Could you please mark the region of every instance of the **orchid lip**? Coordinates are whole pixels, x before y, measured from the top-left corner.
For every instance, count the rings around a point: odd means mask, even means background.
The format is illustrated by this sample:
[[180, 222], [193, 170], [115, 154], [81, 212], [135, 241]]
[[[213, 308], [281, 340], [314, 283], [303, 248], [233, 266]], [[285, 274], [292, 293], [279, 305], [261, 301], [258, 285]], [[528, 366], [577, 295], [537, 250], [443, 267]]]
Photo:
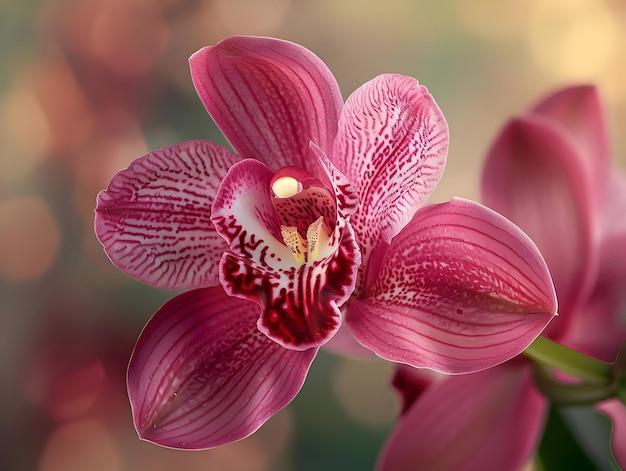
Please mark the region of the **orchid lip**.
[[341, 313], [337, 307], [345, 302], [354, 289], [356, 268], [360, 262], [360, 255], [354, 234], [340, 207], [336, 188], [331, 184], [338, 179], [324, 178], [325, 167], [310, 172], [299, 167], [284, 167], [275, 172], [257, 159], [245, 159], [231, 168], [220, 185], [212, 209], [212, 220], [220, 234], [230, 246], [230, 251], [225, 252], [220, 263], [220, 282], [229, 295], [253, 301], [262, 308], [256, 328], [284, 348], [301, 351], [323, 345], [337, 330], [341, 324]]

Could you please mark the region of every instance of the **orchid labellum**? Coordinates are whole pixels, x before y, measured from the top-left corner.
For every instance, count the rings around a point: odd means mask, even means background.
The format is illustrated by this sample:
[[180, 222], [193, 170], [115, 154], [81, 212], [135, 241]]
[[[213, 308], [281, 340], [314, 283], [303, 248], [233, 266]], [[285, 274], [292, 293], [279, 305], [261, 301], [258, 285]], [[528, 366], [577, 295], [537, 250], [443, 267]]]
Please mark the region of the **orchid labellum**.
[[286, 41], [255, 37], [232, 37], [195, 53], [190, 60], [192, 78], [201, 101], [236, 151], [205, 141], [186, 142], [148, 153], [114, 176], [107, 189], [98, 195], [95, 230], [113, 263], [133, 278], [159, 288], [186, 290], [166, 303], [147, 324], [136, 345], [128, 371], [128, 389], [136, 428], [142, 438], [170, 447], [193, 449], [210, 448], [248, 436], [295, 397], [319, 348], [337, 333], [343, 322], [361, 344], [388, 360], [455, 374], [484, 369], [516, 356], [542, 331], [557, 311], [554, 290], [544, 261], [530, 239], [509, 221], [479, 204], [459, 199], [420, 209], [442, 175], [448, 148], [448, 125], [429, 92], [413, 78], [394, 74], [381, 75], [360, 87], [343, 103], [336, 80], [321, 60], [307, 49]]

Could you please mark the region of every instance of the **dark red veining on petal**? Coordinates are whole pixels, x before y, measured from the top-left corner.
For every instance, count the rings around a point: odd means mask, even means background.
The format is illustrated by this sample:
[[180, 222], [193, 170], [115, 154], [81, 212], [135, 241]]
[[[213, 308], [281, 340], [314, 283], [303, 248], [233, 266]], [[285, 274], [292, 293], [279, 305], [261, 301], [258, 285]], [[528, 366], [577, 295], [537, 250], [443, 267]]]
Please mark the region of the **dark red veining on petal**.
[[95, 218], [95, 232], [114, 264], [123, 271], [138, 280], [163, 289], [186, 289], [217, 284], [217, 265], [226, 245], [215, 231], [210, 219], [210, 210], [219, 182], [239, 157], [226, 149], [206, 141], [189, 141], [150, 152], [139, 158], [114, 176], [106, 189], [98, 194]]
[[354, 288], [356, 270], [360, 262], [360, 255], [351, 226], [346, 226], [343, 230], [341, 242], [337, 251], [333, 256], [317, 261], [312, 265], [303, 265], [286, 270], [260, 266], [249, 259], [230, 253], [225, 253], [220, 267], [224, 286], [229, 294], [252, 300], [260, 304], [263, 309], [259, 327], [266, 335], [287, 348], [302, 350], [321, 345], [328, 341], [340, 326], [341, 319], [338, 307], [347, 299]]

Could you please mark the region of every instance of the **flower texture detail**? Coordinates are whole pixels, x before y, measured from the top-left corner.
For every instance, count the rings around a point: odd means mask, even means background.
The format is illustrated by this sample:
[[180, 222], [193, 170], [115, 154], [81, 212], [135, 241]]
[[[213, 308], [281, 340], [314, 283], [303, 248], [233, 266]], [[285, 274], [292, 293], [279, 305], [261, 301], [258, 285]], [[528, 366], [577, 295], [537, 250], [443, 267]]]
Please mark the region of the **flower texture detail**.
[[113, 263], [135, 279], [159, 288], [184, 290], [154, 314], [139, 337], [128, 370], [128, 387], [135, 425], [142, 438], [170, 447], [194, 449], [214, 447], [249, 435], [296, 396], [319, 348], [345, 330], [367, 348], [390, 360], [452, 373], [485, 369], [517, 355], [543, 330], [557, 311], [554, 290], [547, 268], [535, 245], [516, 225], [483, 206], [460, 198], [443, 204], [422, 207], [443, 173], [448, 147], [448, 126], [430, 93], [413, 78], [396, 74], [381, 75], [359, 87], [344, 103], [333, 75], [317, 56], [297, 44], [270, 38], [235, 36], [196, 52], [190, 59], [191, 77], [201, 101], [235, 151], [208, 141], [188, 141], [148, 153], [116, 175], [97, 199], [95, 232]]
[[[566, 346], [605, 361], [613, 361], [621, 344], [626, 340], [626, 224], [623, 216], [626, 206], [626, 179], [611, 164], [605, 116], [597, 88], [584, 85], [562, 89], [547, 97], [527, 113], [508, 122], [494, 142], [483, 167], [482, 190], [484, 202], [515, 222], [535, 240], [545, 257], [553, 277], [559, 301], [559, 317], [547, 327], [545, 335]], [[530, 360], [520, 357], [484, 372], [432, 381], [413, 368], [403, 367], [397, 370], [393, 383], [404, 399], [404, 412], [380, 455], [379, 468], [384, 471], [418, 469], [443, 470], [497, 469], [518, 471], [530, 459], [541, 437], [548, 403], [534, 385]], [[597, 404], [613, 421], [612, 449], [617, 462], [626, 469], [626, 410], [617, 398]]]

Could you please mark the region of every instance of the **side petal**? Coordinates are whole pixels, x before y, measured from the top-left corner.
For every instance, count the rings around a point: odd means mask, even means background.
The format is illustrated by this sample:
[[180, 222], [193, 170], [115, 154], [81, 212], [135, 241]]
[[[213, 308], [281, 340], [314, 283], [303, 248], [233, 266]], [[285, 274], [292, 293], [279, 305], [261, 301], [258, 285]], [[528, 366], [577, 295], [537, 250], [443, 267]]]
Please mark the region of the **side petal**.
[[614, 458], [621, 469], [626, 469], [626, 406], [617, 399], [613, 399], [603, 402], [596, 406], [597, 409], [608, 416], [612, 423], [611, 442], [611, 446]]
[[156, 313], [143, 330], [133, 353], [128, 371], [128, 391], [133, 413], [134, 424], [141, 438], [168, 447], [186, 449], [205, 449], [242, 439], [256, 431], [266, 420], [292, 400], [301, 388], [311, 363], [317, 353], [316, 349], [300, 352], [286, 350], [270, 340], [256, 329], [257, 307], [248, 301], [230, 297], [219, 287], [186, 292], [170, 300]]
[[466, 373], [495, 366], [521, 353], [541, 332], [556, 313], [557, 303], [549, 272], [535, 245], [519, 228], [498, 214], [479, 204], [455, 198], [451, 202], [424, 207], [394, 240], [387, 250], [375, 282], [364, 291], [362, 299], [350, 304], [345, 319], [358, 341], [385, 359], [418, 367], [425, 367], [444, 373]]
[[503, 365], [479, 373], [450, 377], [429, 386], [401, 418], [384, 446], [379, 459], [377, 469], [381, 471], [406, 471], [422, 469], [431, 471], [464, 470], [508, 470], [521, 469], [531, 456], [539, 440], [547, 403], [533, 387], [530, 370], [522, 365]]
[[309, 155], [309, 142], [313, 141], [328, 153], [336, 132], [338, 117], [343, 104], [338, 85], [330, 70], [315, 54], [303, 47], [293, 43], [271, 38], [235, 36], [226, 39], [214, 46], [203, 48], [191, 56], [190, 63], [192, 78], [199, 96], [207, 110], [232, 145], [242, 156], [257, 158], [276, 170], [283, 166], [292, 165], [307, 168], [306, 161]]
[[339, 129], [331, 157], [335, 165], [346, 175], [357, 191], [359, 199], [359, 210], [350, 218], [361, 245], [365, 264], [371, 253], [380, 242], [388, 243], [407, 223], [433, 190], [439, 180], [444, 168], [448, 149], [448, 128], [444, 116], [425, 87], [418, 84], [417, 80], [411, 77], [390, 74], [379, 76], [357, 89], [347, 100], [339, 122]]
[[592, 85], [579, 85], [561, 89], [543, 100], [533, 108], [532, 112], [537, 113], [549, 118], [565, 128], [571, 138], [579, 147], [586, 166], [586, 170], [591, 176], [596, 190], [602, 191], [605, 179], [611, 166], [610, 141], [605, 110], [597, 88]]
[[95, 213], [95, 231], [108, 256], [117, 267], [139, 281], [164, 289], [187, 289], [218, 285], [218, 263], [227, 245], [216, 232], [210, 219], [211, 208], [215, 194], [222, 178], [239, 157], [226, 149], [207, 141], [190, 141], [151, 152], [136, 160], [127, 168], [114, 176], [106, 189], [99, 193]]
[[551, 121], [539, 116], [529, 116], [512, 120], [507, 124], [491, 148], [483, 168], [482, 181], [482, 201], [521, 227], [536, 243], [545, 258], [553, 277], [564, 322], [560, 323], [564, 327], [580, 300], [587, 295], [596, 272], [597, 256], [595, 246], [598, 216], [595, 211], [589, 176], [585, 172], [580, 152], [566, 133]]

